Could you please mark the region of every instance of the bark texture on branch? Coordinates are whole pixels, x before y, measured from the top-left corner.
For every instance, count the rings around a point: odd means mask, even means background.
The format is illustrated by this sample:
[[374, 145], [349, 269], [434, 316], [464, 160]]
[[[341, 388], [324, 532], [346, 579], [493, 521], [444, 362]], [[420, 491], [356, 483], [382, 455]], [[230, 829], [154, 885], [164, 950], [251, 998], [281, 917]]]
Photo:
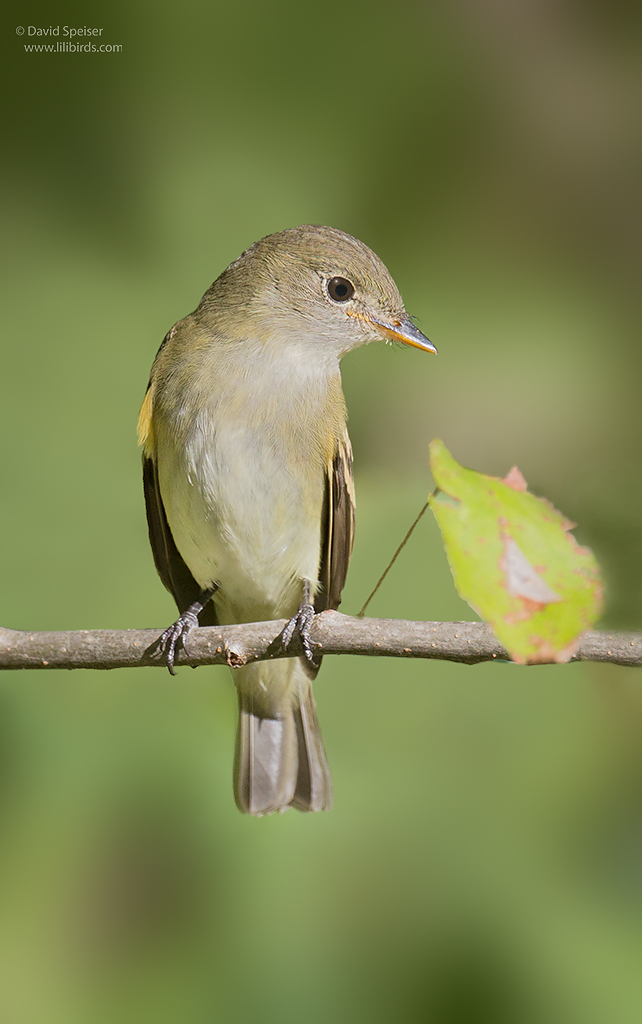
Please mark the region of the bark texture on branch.
[[[446, 660], [468, 664], [509, 658], [486, 624], [475, 622], [420, 622], [390, 619], [358, 618], [327, 610], [314, 618], [310, 637], [321, 654], [349, 654]], [[160, 629], [110, 631], [96, 630], [53, 632], [17, 631], [0, 627], [0, 669], [109, 669], [143, 666], [164, 666], [157, 647]], [[277, 639], [287, 620], [204, 628], [193, 630], [177, 655], [176, 666], [225, 665], [239, 667], [249, 662], [298, 655], [301, 649], [293, 645], [286, 653]], [[589, 631], [581, 638], [575, 660], [601, 661], [621, 665], [642, 666], [642, 633]]]

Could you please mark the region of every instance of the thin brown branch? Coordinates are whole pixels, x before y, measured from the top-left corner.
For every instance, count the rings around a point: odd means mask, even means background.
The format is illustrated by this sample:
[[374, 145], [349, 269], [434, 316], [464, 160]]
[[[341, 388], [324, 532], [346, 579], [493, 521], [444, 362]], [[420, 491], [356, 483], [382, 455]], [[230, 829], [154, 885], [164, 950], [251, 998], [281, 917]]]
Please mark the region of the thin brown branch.
[[[311, 638], [321, 654], [349, 654], [446, 660], [468, 664], [509, 658], [487, 625], [475, 622], [423, 622], [352, 617], [328, 610], [313, 620]], [[0, 628], [0, 669], [109, 669], [143, 666], [164, 666], [156, 645], [161, 629], [131, 630], [90, 630], [59, 632], [30, 632]], [[238, 668], [249, 662], [296, 655], [300, 650], [294, 647], [285, 653], [277, 640], [286, 620], [205, 628], [194, 630], [177, 656], [177, 664], [193, 666], [224, 664]], [[642, 665], [642, 633], [589, 631], [581, 638], [575, 660], [599, 661], [631, 666]]]

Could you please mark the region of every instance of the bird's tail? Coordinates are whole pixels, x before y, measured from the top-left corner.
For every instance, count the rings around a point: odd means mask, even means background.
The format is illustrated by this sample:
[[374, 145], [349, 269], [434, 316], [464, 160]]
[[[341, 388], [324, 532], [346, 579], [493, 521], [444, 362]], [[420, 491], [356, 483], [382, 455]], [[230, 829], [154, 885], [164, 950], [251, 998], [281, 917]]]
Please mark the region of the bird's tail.
[[234, 791], [239, 810], [252, 815], [264, 815], [293, 806], [303, 811], [329, 810], [332, 804], [332, 780], [318, 723], [311, 681], [305, 663], [300, 659], [282, 660], [255, 664], [234, 671], [239, 697], [239, 716], [234, 769]]

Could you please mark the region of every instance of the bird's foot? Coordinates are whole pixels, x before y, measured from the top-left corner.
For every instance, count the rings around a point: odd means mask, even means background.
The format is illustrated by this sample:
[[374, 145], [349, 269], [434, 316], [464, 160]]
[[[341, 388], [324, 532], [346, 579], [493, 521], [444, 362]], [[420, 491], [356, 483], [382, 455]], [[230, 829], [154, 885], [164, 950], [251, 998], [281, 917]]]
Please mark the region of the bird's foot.
[[289, 647], [295, 635], [299, 638], [304, 655], [306, 659], [312, 667], [318, 668], [318, 661], [310, 637], [310, 628], [316, 613], [310, 597], [310, 584], [308, 580], [303, 580], [303, 597], [297, 613], [287, 623], [280, 636], [280, 640], [284, 648]]
[[192, 629], [198, 626], [198, 619], [197, 615], [188, 610], [180, 615], [178, 619], [162, 633], [159, 639], [159, 648], [171, 675], [176, 675], [174, 665], [177, 648], [184, 647], [184, 640]]
[[158, 645], [161, 655], [164, 659], [170, 674], [176, 675], [174, 667], [177, 650], [184, 647], [185, 639], [191, 631], [199, 625], [198, 616], [217, 589], [216, 584], [201, 593], [198, 599], [185, 610], [174, 623], [165, 630], [159, 638]]

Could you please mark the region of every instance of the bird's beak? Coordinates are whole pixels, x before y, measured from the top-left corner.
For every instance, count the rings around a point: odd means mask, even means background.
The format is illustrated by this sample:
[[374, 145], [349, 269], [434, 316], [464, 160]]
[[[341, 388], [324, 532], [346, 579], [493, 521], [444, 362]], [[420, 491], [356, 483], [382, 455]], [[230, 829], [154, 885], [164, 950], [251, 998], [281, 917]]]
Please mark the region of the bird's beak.
[[400, 342], [430, 353], [437, 354], [437, 347], [406, 317], [386, 320], [358, 314], [360, 318], [369, 324], [379, 333], [391, 340]]

